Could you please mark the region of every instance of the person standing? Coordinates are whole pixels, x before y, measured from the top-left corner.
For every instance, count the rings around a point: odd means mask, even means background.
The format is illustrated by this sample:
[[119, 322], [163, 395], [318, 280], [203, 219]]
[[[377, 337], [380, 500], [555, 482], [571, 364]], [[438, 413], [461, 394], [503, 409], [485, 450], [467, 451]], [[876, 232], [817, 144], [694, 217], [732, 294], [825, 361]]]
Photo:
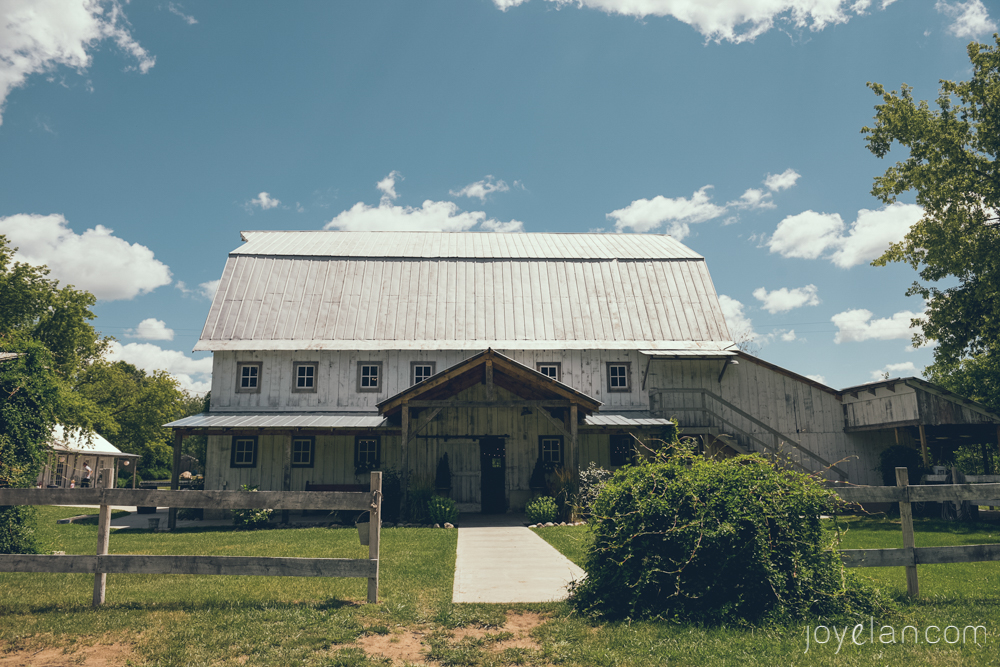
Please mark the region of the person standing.
[[83, 471], [84, 469], [83, 476], [81, 482], [81, 488], [90, 488], [91, 484], [91, 479], [92, 469], [89, 464], [89, 460], [84, 462]]

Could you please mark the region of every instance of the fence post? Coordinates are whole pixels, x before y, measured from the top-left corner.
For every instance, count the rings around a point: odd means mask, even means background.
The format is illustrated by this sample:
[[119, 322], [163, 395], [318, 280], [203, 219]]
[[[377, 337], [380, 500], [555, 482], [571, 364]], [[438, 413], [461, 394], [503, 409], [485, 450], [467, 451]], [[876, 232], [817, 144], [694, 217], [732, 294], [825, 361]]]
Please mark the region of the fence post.
[[903, 537], [903, 545], [906, 552], [907, 560], [914, 564], [905, 566], [906, 571], [907, 591], [909, 597], [914, 598], [918, 597], [919, 590], [914, 550], [915, 545], [911, 504], [908, 497], [908, 470], [905, 466], [895, 468], [897, 487], [904, 488], [904, 497], [900, 500], [899, 505]]
[[380, 540], [382, 493], [382, 472], [371, 472], [370, 487], [373, 496], [369, 527], [369, 559], [375, 561], [375, 576], [368, 578], [367, 603], [377, 603], [379, 574]]
[[[98, 529], [97, 556], [107, 555], [109, 547], [110, 523], [111, 514], [110, 507], [105, 504], [101, 504], [99, 514]], [[103, 572], [96, 572], [95, 577], [93, 596], [93, 606], [97, 607], [105, 603], [106, 585], [107, 574]], [[110, 487], [113, 471], [108, 468], [99, 470], [100, 488], [105, 489]]]

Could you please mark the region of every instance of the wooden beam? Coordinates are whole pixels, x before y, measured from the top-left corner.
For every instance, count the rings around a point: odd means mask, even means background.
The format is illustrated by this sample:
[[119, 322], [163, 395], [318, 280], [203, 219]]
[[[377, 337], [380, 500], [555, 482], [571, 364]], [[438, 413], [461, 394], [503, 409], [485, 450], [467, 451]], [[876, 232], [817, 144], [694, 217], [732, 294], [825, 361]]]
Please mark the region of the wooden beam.
[[404, 402], [401, 407], [401, 465], [402, 507], [406, 508], [408, 500], [409, 464], [409, 431], [410, 411], [408, 403]]
[[[919, 597], [919, 587], [916, 567], [913, 552], [915, 546], [913, 526], [912, 510], [910, 502], [899, 502], [899, 508], [902, 527], [903, 544], [905, 555], [913, 564], [906, 567], [907, 592], [909, 597], [914, 598]], [[897, 467], [895, 470], [897, 487], [905, 490], [908, 485], [908, 471], [906, 467]]]
[[652, 356], [649, 356], [645, 369], [643, 373], [642, 381], [641, 386], [641, 390], [645, 390], [647, 378], [651, 362], [653, 358]]
[[569, 457], [573, 467], [572, 472], [574, 476], [578, 476], [580, 469], [580, 450], [578, 442], [578, 409], [576, 403], [570, 406], [570, 431], [571, 457]]
[[514, 408], [531, 407], [568, 408], [572, 403], [567, 400], [525, 400], [501, 401], [497, 400], [491, 401], [474, 401], [447, 399], [441, 400], [414, 400], [407, 403], [411, 408], [430, 408], [434, 407], [451, 408], [508, 407]]
[[114, 574], [171, 574], [261, 576], [353, 577], [368, 578], [378, 571], [377, 561], [358, 559], [288, 558], [270, 557], [150, 555], [130, 555], [114, 554], [98, 556], [74, 555], [0, 555], [0, 571], [9, 572], [91, 573], [103, 572]]
[[[96, 555], [101, 556], [108, 554], [111, 516], [110, 507], [106, 504], [102, 504], [99, 511], [98, 528], [98, 537]], [[99, 570], [95, 574], [92, 605], [97, 608], [105, 602], [107, 573]], [[112, 482], [110, 469], [99, 470], [100, 485], [102, 490], [110, 488]]]
[[441, 412], [442, 408], [435, 408], [422, 418], [414, 428], [409, 433], [407, 443], [416, 439], [418, 433], [423, 429]]
[[371, 505], [369, 529], [369, 562], [375, 563], [374, 572], [369, 575], [367, 589], [367, 603], [377, 603], [379, 576], [380, 540], [382, 493], [382, 471], [371, 472], [370, 483], [370, 492], [373, 500]]
[[493, 401], [495, 396], [495, 389], [493, 373], [493, 363], [492, 359], [488, 359], [485, 363], [485, 380], [487, 396], [490, 401]]
[[568, 439], [572, 438], [571, 434], [567, 431], [563, 422], [553, 417], [545, 408], [537, 411], [550, 422], [558, 431], [558, 433]]
[[31, 489], [0, 489], [0, 505], [101, 505], [124, 506], [171, 506], [189, 508], [241, 509], [245, 508], [302, 510], [307, 509], [332, 509], [368, 511], [372, 500], [369, 492], [262, 491], [254, 492], [210, 490], [185, 490], [181, 491], [116, 489]]
[[925, 427], [923, 423], [918, 425], [921, 450], [922, 461], [924, 468], [929, 467], [930, 463], [929, 462], [928, 448]]
[[918, 564], [943, 564], [992, 561], [1000, 561], [1000, 544], [979, 544], [973, 545], [934, 547], [914, 547], [911, 555], [907, 549], [862, 549], [840, 550], [840, 555], [846, 567], [885, 567], [914, 566]]
[[[171, 485], [171, 490], [178, 490], [179, 488], [182, 443], [185, 436], [182, 432], [177, 432], [174, 437], [173, 458]], [[170, 506], [168, 512], [168, 529], [173, 530], [176, 526], [176, 521], [177, 507]]]

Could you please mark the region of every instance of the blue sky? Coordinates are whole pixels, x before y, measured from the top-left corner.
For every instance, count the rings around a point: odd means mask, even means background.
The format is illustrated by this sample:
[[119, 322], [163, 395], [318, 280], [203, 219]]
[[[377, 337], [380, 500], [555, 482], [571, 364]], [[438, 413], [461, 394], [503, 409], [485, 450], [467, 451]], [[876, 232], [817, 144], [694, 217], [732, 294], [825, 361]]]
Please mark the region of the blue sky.
[[967, 43], [992, 41], [998, 11], [980, 1], [698, 0], [462, 0], [419, 2], [102, 2], [98, 0], [0, 0], [0, 230], [21, 248], [20, 259], [50, 265], [55, 277], [98, 294], [96, 327], [119, 340], [113, 354], [149, 369], [166, 368], [191, 390], [204, 391], [211, 374], [207, 355], [190, 353], [206, 317], [213, 285], [243, 229], [492, 229], [510, 231], [671, 233], [705, 256], [732, 328], [754, 335], [763, 358], [839, 388], [872, 380], [883, 369], [893, 376], [917, 374], [932, 358], [931, 349], [910, 350], [908, 321], [924, 304], [903, 294], [916, 275], [908, 266], [870, 267], [869, 262], [921, 215], [910, 195], [888, 209], [870, 195], [872, 179], [889, 165], [867, 152], [860, 129], [871, 122], [877, 99], [864, 84], [912, 85], [919, 100], [936, 98], [939, 79], [968, 79]]

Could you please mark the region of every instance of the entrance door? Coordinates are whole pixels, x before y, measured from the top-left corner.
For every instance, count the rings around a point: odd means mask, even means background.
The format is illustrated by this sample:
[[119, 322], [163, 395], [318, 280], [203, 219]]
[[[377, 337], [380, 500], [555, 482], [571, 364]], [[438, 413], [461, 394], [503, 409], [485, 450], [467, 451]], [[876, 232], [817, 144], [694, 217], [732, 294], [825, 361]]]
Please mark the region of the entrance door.
[[486, 514], [505, 513], [507, 506], [505, 476], [505, 439], [498, 437], [485, 437], [480, 440], [481, 480], [481, 511]]

